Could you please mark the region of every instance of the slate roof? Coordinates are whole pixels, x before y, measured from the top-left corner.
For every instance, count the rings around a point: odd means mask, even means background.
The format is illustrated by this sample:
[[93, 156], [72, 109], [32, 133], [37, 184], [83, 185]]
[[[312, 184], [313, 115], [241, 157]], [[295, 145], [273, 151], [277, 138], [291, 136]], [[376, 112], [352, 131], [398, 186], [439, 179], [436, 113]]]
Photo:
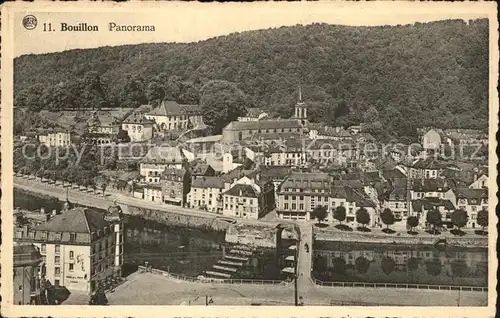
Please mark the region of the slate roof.
[[260, 114], [262, 114], [263, 113], [261, 109], [259, 108], [248, 108], [245, 116], [241, 116], [241, 117], [245, 117], [258, 118]]
[[450, 185], [447, 179], [416, 179], [418, 180], [413, 180], [411, 189], [414, 191], [419, 192], [445, 192], [449, 190], [450, 189]]
[[365, 194], [352, 188], [351, 186], [343, 184], [334, 184], [331, 188], [330, 197], [337, 199], [344, 199], [348, 202], [355, 202], [357, 207], [375, 207], [375, 204], [370, 200], [369, 200]]
[[260, 167], [261, 175], [265, 178], [271, 179], [272, 181], [283, 180], [292, 172], [292, 167], [288, 166], [262, 166]]
[[223, 194], [227, 195], [243, 197], [258, 198], [259, 194], [259, 193], [255, 188], [250, 185], [242, 184], [237, 184]]
[[159, 106], [152, 111], [147, 115], [158, 116], [169, 116], [190, 115], [194, 115], [201, 114], [201, 108], [197, 105], [190, 105], [180, 104], [175, 101], [169, 100], [165, 101], [164, 99]]
[[280, 186], [282, 191], [287, 188], [296, 189], [302, 189], [306, 190], [313, 189], [330, 189], [330, 184], [331, 178], [328, 174], [319, 172], [313, 173], [292, 172], [284, 182]]
[[185, 169], [167, 168], [162, 172], [162, 178], [163, 178], [170, 181], [179, 181], [178, 178], [181, 178], [181, 183], [183, 180], [183, 179], [187, 172]]
[[156, 122], [155, 121], [151, 119], [147, 119], [143, 114], [137, 113], [134, 112], [125, 119], [122, 123], [125, 124], [143, 124], [141, 125], [147, 124], [152, 125]]
[[446, 209], [449, 210], [454, 210], [455, 208], [451, 201], [449, 200], [444, 200], [437, 198], [425, 198], [423, 199], [412, 200], [411, 202], [413, 211], [418, 212], [423, 212], [423, 209], [424, 210], [428, 211], [437, 207], [442, 206]]
[[443, 166], [443, 164], [433, 158], [428, 158], [426, 159], [420, 159], [413, 164], [413, 168], [420, 169], [427, 169], [434, 170], [441, 169]]
[[482, 198], [487, 198], [488, 194], [488, 190], [486, 189], [474, 189], [463, 187], [465, 188], [457, 188], [456, 191], [456, 195], [457, 199], [461, 199], [462, 198], [466, 199], [472, 204], [480, 204], [478, 203], [474, 203], [476, 202]]
[[104, 228], [110, 225], [110, 223], [104, 220], [104, 214], [87, 208], [77, 207], [79, 208], [74, 208], [67, 211], [62, 214], [57, 215], [45, 223], [39, 225], [34, 229], [38, 231], [65, 232], [78, 233], [91, 233]]
[[203, 176], [207, 176], [210, 172], [211, 170], [213, 173], [213, 169], [209, 164], [203, 163], [198, 163], [192, 170], [192, 175]]
[[179, 147], [167, 147], [158, 146], [150, 149], [146, 155], [141, 162], [148, 163], [157, 163], [161, 164], [163, 163], [167, 164], [180, 163], [184, 160], [185, 157]]
[[224, 181], [221, 177], [207, 176], [197, 176], [192, 178], [192, 182], [191, 187], [194, 188], [216, 188], [223, 189], [224, 187]]
[[386, 179], [390, 180], [397, 179], [406, 179], [406, 176], [398, 169], [393, 169], [389, 170], [383, 170], [382, 172], [382, 176]]
[[242, 122], [234, 121], [228, 124], [223, 130], [237, 130], [235, 131], [244, 130], [274, 129], [289, 128], [302, 128], [301, 121], [296, 119], [290, 119], [286, 120], [271, 120], [249, 121]]

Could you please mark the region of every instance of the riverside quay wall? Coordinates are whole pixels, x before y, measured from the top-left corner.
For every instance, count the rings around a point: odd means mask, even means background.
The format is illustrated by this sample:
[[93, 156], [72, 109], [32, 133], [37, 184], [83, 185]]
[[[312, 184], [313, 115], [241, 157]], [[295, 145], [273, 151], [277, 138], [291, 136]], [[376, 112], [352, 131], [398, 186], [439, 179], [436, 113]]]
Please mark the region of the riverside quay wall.
[[469, 235], [461, 237], [448, 236], [444, 237], [437, 235], [429, 235], [426, 233], [422, 232], [417, 235], [409, 235], [405, 233], [399, 235], [395, 234], [389, 235], [383, 234], [379, 234], [348, 232], [334, 231], [326, 229], [317, 229], [316, 227], [314, 234], [314, 239], [318, 241], [331, 241], [354, 242], [364, 243], [387, 244], [425, 245], [433, 245], [440, 239], [445, 239], [448, 246], [488, 248], [488, 240], [487, 236], [473, 236]]

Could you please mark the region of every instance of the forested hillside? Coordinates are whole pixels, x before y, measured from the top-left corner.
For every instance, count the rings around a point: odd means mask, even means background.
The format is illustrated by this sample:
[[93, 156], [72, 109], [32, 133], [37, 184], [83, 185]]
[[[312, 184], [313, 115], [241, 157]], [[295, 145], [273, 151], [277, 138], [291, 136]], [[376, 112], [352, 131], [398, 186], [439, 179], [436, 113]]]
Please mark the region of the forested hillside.
[[203, 86], [213, 80], [223, 80], [234, 83], [245, 95], [247, 106], [257, 106], [284, 116], [289, 115], [296, 100], [298, 84], [302, 85], [303, 99], [311, 104], [311, 120], [334, 125], [350, 125], [366, 121], [373, 132], [382, 127], [386, 134], [394, 136], [414, 136], [416, 126], [487, 128], [488, 115], [488, 20], [468, 21], [454, 20], [403, 26], [354, 27], [320, 24], [244, 32], [188, 44], [147, 44], [68, 51], [62, 53], [22, 56], [15, 59], [15, 104], [19, 107], [28, 107], [33, 110], [91, 107], [106, 107], [134, 106], [168, 97], [187, 103], [202, 101]]

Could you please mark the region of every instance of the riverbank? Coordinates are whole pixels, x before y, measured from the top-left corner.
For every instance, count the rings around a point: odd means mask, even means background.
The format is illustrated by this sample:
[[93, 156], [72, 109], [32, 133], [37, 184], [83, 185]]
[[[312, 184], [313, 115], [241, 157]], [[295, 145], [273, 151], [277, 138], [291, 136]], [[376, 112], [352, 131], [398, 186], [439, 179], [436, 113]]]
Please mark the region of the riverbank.
[[470, 235], [463, 236], [439, 235], [432, 235], [422, 231], [415, 235], [410, 235], [404, 232], [400, 232], [392, 234], [365, 232], [358, 232], [354, 231], [350, 232], [339, 230], [333, 227], [325, 228], [321, 228], [314, 226], [314, 239], [320, 241], [336, 241], [362, 243], [407, 245], [434, 245], [438, 239], [445, 238], [447, 246], [465, 247], [488, 248], [488, 236]]

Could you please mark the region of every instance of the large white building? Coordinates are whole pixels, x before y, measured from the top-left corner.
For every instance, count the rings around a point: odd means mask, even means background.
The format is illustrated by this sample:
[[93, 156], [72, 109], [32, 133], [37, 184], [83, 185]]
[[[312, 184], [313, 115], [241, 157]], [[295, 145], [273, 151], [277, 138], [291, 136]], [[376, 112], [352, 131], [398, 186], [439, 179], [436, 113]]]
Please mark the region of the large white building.
[[109, 208], [107, 215], [87, 208], [66, 209], [60, 214], [55, 216], [45, 223], [39, 225], [32, 229], [26, 227], [16, 230], [15, 240], [31, 242], [38, 247], [46, 266], [46, 279], [54, 286], [64, 286], [70, 291], [80, 291], [90, 294], [97, 288], [98, 284], [113, 277], [121, 276], [121, 267], [123, 263], [123, 225], [121, 217], [121, 210], [119, 206], [114, 205]]
[[129, 137], [132, 142], [139, 142], [151, 140], [153, 138], [154, 122], [153, 120], [145, 118], [144, 115], [138, 113], [134, 113], [126, 118], [122, 123], [122, 129], [127, 131]]
[[47, 130], [43, 132], [38, 134], [38, 139], [40, 143], [45, 145], [48, 147], [69, 147], [71, 144], [71, 136], [69, 131], [59, 130]]

